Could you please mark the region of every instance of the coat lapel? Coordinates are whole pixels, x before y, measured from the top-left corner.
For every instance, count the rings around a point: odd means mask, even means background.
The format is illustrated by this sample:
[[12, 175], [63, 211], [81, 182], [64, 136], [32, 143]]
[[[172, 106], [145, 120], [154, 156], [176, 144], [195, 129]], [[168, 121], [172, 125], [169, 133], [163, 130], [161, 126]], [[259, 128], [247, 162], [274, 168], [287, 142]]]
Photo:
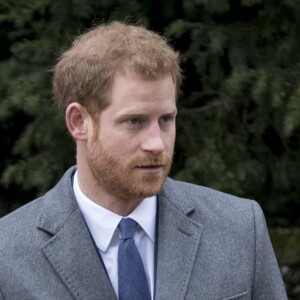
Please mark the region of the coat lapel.
[[202, 225], [192, 220], [189, 216], [194, 210], [193, 200], [188, 199], [188, 194], [185, 194], [180, 190], [175, 191], [171, 180], [167, 180], [164, 189], [159, 196], [159, 213], [157, 257], [156, 292], [155, 300], [170, 299], [184, 299], [187, 290], [193, 267], [195, 258], [199, 247], [202, 230]]
[[[57, 186], [41, 199], [43, 208], [38, 227], [51, 236], [42, 246], [42, 250], [60, 278], [69, 290], [75, 299], [104, 300], [116, 299], [113, 289], [98, 256], [88, 231], [75, 200], [72, 188], [71, 178], [75, 169], [70, 169], [64, 176]], [[156, 289], [155, 300], [172, 299], [184, 299], [188, 286], [194, 262], [199, 246], [203, 226], [190, 218], [194, 210], [193, 200], [189, 199], [188, 193], [184, 192], [176, 185], [172, 184], [172, 180], [167, 180], [162, 193], [158, 196], [159, 202], [157, 260]]]
[[39, 222], [39, 228], [50, 234], [51, 238], [42, 246], [42, 250], [60, 278], [68, 288], [75, 299], [98, 299], [116, 299], [114, 292], [91, 239], [87, 228], [75, 201], [71, 185], [71, 174], [69, 170], [57, 186], [44, 197], [44, 209]]

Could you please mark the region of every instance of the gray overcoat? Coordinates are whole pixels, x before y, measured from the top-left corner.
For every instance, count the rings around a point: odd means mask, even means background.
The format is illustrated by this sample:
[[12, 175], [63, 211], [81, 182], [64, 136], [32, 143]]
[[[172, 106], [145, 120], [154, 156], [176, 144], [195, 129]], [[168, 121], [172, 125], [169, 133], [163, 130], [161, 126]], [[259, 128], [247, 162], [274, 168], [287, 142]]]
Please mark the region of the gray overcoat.
[[[162, 191], [158, 196], [159, 209], [158, 222], [157, 265], [155, 300], [211, 300], [228, 299], [282, 300], [287, 299], [283, 283], [270, 241], [262, 211], [256, 202], [242, 199], [206, 188], [167, 179]], [[40, 198], [0, 219], [0, 299], [11, 300], [66, 300], [70, 299], [95, 300], [105, 300], [116, 299], [113, 289], [98, 256], [75, 200], [72, 188], [72, 178], [75, 168], [70, 168], [54, 188]]]

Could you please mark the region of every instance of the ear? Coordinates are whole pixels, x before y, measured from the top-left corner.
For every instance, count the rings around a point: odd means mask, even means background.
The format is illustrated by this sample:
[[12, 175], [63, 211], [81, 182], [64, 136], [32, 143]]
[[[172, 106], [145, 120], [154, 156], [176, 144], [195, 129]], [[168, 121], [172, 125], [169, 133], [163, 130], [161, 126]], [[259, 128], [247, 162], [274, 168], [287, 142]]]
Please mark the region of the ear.
[[79, 141], [83, 141], [87, 140], [88, 136], [88, 131], [89, 127], [92, 123], [92, 120], [90, 115], [85, 108], [80, 104], [76, 102], [73, 102], [67, 107], [65, 117], [67, 127], [70, 133], [74, 139]]

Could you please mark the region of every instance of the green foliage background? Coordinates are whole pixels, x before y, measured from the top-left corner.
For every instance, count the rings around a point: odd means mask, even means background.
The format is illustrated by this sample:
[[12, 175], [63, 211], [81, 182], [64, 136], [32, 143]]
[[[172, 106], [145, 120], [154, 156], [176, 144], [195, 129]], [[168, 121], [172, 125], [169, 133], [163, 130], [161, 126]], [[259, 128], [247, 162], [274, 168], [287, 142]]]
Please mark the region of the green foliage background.
[[[129, 22], [143, 24], [153, 30], [168, 36], [174, 48], [182, 53], [182, 65], [186, 78], [179, 98], [178, 135], [172, 177], [182, 180], [193, 182], [245, 197], [257, 199], [265, 211], [270, 228], [286, 228], [292, 235], [300, 226], [299, 210], [300, 206], [300, 50], [300, 2], [290, 0], [164, 0], [123, 1], [119, 0], [26, 0], [0, 0], [0, 35], [1, 39], [0, 60], [0, 124], [2, 141], [0, 166], [1, 174], [0, 199], [0, 216], [5, 214], [49, 189], [70, 165], [75, 163], [74, 145], [66, 131], [63, 119], [56, 111], [51, 102], [51, 70], [61, 50], [70, 45], [73, 37], [94, 25], [113, 20], [125, 20]], [[300, 295], [295, 283], [300, 277], [298, 272], [300, 247], [298, 242], [298, 255], [284, 272], [291, 299]]]

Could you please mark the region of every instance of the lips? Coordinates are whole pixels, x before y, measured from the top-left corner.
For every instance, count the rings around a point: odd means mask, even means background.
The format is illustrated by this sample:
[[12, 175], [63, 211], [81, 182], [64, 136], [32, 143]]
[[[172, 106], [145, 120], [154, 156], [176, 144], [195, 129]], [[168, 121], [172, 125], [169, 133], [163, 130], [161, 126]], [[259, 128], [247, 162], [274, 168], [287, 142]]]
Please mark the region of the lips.
[[161, 165], [143, 165], [141, 166], [137, 166], [137, 168], [151, 168], [149, 169], [154, 168], [159, 168], [163, 166]]
[[143, 157], [139, 157], [132, 160], [128, 165], [131, 169], [135, 169], [135, 170], [147, 173], [160, 173], [165, 170], [169, 169], [169, 165], [171, 164], [171, 158], [167, 156], [163, 155], [159, 156], [155, 156], [149, 155], [150, 156]]
[[150, 165], [152, 166], [137, 166], [138, 169], [143, 170], [147, 170], [152, 171], [150, 170], [156, 171], [154, 170], [159, 170], [164, 166], [160, 165], [154, 165], [156, 166]]
[[141, 171], [153, 173], [157, 173], [162, 171], [163, 165], [144, 165], [142, 166], [137, 166], [136, 168]]

